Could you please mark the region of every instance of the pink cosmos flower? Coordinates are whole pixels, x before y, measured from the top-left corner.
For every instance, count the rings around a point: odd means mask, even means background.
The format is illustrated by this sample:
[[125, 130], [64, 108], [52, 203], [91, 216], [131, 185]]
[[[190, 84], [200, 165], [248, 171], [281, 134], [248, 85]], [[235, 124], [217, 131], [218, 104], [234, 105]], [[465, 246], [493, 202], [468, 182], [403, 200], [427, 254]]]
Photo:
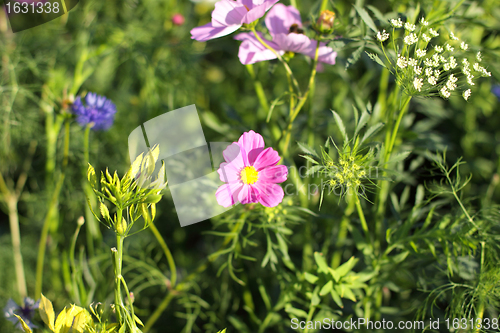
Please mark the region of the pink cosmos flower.
[[243, 204], [254, 203], [258, 202], [267, 207], [273, 207], [282, 202], [284, 195], [284, 191], [278, 183], [282, 183], [287, 179], [288, 171], [286, 166], [277, 164], [281, 159], [277, 152], [271, 148], [265, 148], [264, 140], [261, 135], [252, 131], [243, 133], [238, 142], [234, 142], [225, 149], [223, 153], [225, 161], [220, 166], [218, 170], [220, 180], [226, 183], [218, 188], [216, 192], [216, 199], [221, 206], [228, 207], [239, 202]]
[[199, 41], [204, 41], [228, 35], [237, 30], [244, 24], [249, 24], [264, 16], [267, 11], [279, 0], [221, 0], [215, 4], [215, 8], [212, 14], [212, 21], [204, 26], [197, 27], [191, 30], [192, 38]]
[[[271, 47], [281, 55], [287, 52], [301, 53], [314, 58], [316, 50], [317, 42], [304, 35], [302, 29], [302, 24], [299, 11], [292, 6], [286, 6], [282, 4], [276, 4], [269, 12], [265, 20], [266, 25], [272, 37], [272, 41], [263, 38], [262, 33], [258, 36], [263, 39], [267, 45]], [[240, 33], [233, 38], [244, 42], [240, 45], [239, 54], [239, 58], [242, 64], [251, 64], [262, 61], [278, 58], [274, 53], [259, 42], [253, 33]], [[327, 47], [325, 43], [320, 43], [318, 61], [333, 65], [337, 54], [332, 48]]]

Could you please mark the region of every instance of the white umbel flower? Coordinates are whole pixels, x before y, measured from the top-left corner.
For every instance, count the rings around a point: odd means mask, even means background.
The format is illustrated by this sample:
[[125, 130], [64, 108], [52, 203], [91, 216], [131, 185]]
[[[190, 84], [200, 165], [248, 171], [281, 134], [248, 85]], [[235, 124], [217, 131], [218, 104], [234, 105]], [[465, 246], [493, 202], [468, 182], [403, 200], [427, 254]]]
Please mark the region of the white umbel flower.
[[418, 62], [417, 64], [417, 60], [410, 57], [408, 60], [408, 66], [417, 66]]
[[444, 98], [448, 98], [452, 95], [451, 94], [447, 89], [445, 86], [443, 86], [440, 91], [440, 93]]
[[433, 76], [429, 76], [428, 79], [428, 83], [432, 85], [436, 85], [437, 83], [437, 78]]
[[463, 50], [467, 50], [468, 48], [468, 44], [467, 44], [464, 42], [462, 42], [460, 46], [461, 49]]
[[433, 29], [431, 27], [429, 30], [429, 34], [433, 37], [438, 37], [439, 35], [439, 33]]
[[392, 20], [390, 21], [392, 26], [396, 28], [401, 28], [403, 26], [403, 22], [402, 22], [401, 18], [396, 19], [398, 20], [394, 19], [390, 19]]
[[450, 52], [454, 52], [454, 49], [451, 45], [447, 44], [446, 45], [446, 50]]
[[423, 80], [422, 78], [418, 78], [416, 76], [413, 82], [414, 88], [418, 91], [420, 92], [423, 85]]
[[404, 26], [405, 30], [412, 32], [416, 29], [416, 26], [415, 25], [408, 22], [406, 22]]
[[422, 68], [418, 66], [415, 66], [413, 67], [415, 74], [420, 75], [421, 75], [423, 70]]
[[471, 89], [468, 89], [464, 91], [462, 97], [463, 95], [463, 98], [467, 101], [468, 99], [471, 95]]
[[443, 52], [443, 50], [444, 50], [442, 46], [436, 45], [434, 47], [435, 51], [439, 53]]
[[476, 60], [479, 62], [483, 61], [482, 60], [482, 56], [480, 50], [476, 55]]
[[453, 32], [450, 32], [450, 38], [453, 40], [458, 40], [460, 39], [456, 37]]
[[458, 79], [458, 78], [455, 77], [454, 74], [451, 74], [448, 78], [448, 80], [446, 84], [446, 88], [451, 91], [455, 90], [456, 86], [457, 87], [456, 83]]
[[406, 68], [408, 63], [407, 60], [399, 55], [398, 54], [397, 66], [403, 69]]
[[428, 26], [429, 24], [430, 23], [426, 21], [424, 17], [422, 17], [420, 21], [420, 23], [424, 26]]
[[427, 43], [431, 40], [431, 37], [427, 36], [424, 32], [422, 35], [422, 39]]
[[390, 35], [388, 34], [390, 33], [386, 33], [386, 30], [383, 30], [381, 33], [380, 30], [377, 34], [377, 39], [381, 42], [383, 42], [388, 39]]
[[412, 45], [416, 43], [418, 40], [417, 34], [411, 33], [410, 34], [404, 37], [404, 43], [408, 45]]
[[417, 58], [420, 58], [425, 57], [427, 51], [424, 49], [417, 49], [416, 52]]

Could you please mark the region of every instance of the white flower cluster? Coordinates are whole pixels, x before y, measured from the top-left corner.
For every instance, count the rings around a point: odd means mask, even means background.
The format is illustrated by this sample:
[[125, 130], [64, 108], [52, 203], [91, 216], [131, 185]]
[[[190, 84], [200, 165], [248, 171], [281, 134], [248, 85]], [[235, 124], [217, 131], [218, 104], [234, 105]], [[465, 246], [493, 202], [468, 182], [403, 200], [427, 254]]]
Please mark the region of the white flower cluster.
[[412, 32], [416, 29], [416, 25], [412, 24], [408, 22], [406, 22], [404, 26], [405, 30]]
[[383, 30], [381, 33], [380, 30], [377, 34], [377, 38], [380, 42], [384, 42], [386, 40], [390, 37], [389, 33], [386, 33], [386, 30]]
[[[462, 96], [467, 101], [471, 95], [471, 89], [463, 86], [474, 86], [474, 75], [485, 76], [492, 76], [481, 64], [482, 58], [480, 51], [475, 54], [475, 61], [472, 66], [465, 54], [470, 54], [468, 44], [456, 37], [454, 33], [450, 32], [448, 41], [442, 44], [435, 43], [429, 44], [433, 38], [440, 36], [439, 32], [429, 26], [429, 22], [422, 18], [416, 24], [405, 22], [400, 18], [389, 20], [393, 28], [404, 28], [403, 45], [396, 46], [398, 52], [396, 61], [387, 58], [388, 62], [394, 65], [394, 74], [399, 84], [408, 89], [410, 94], [429, 95], [439, 94], [444, 98], [449, 98], [452, 92], [463, 88]], [[399, 39], [383, 30], [377, 33], [377, 40], [382, 43], [390, 38], [395, 38], [391, 41], [396, 44]]]
[[403, 26], [403, 22], [402, 22], [401, 18], [396, 19], [398, 20], [392, 19], [391, 21], [391, 25], [395, 28], [401, 28]]
[[404, 43], [408, 45], [412, 45], [418, 42], [418, 38], [416, 34], [414, 33], [410, 33], [410, 34], [404, 37]]

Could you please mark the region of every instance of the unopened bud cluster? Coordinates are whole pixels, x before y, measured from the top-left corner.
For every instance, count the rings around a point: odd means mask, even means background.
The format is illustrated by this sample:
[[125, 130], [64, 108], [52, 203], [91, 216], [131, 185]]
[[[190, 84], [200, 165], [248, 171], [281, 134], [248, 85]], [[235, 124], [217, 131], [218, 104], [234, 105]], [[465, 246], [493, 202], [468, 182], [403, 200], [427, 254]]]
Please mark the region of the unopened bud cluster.
[[343, 155], [339, 157], [338, 165], [332, 161], [328, 161], [325, 163], [325, 167], [328, 171], [329, 179], [327, 184], [331, 190], [341, 187], [343, 193], [352, 189], [356, 191], [361, 184], [363, 178], [366, 178], [366, 172], [354, 156]]
[[[447, 100], [453, 92], [461, 90], [463, 98], [467, 101], [471, 94], [470, 87], [475, 85], [474, 81], [477, 77], [492, 76], [481, 64], [482, 59], [480, 51], [475, 54], [469, 51], [469, 45], [459, 39], [452, 31], [444, 43], [437, 39], [440, 35], [438, 28], [434, 29], [429, 27], [429, 23], [423, 18], [416, 24], [404, 22], [400, 18], [389, 21], [392, 27], [392, 34], [383, 30], [378, 32], [376, 38], [381, 45], [387, 60], [390, 64], [389, 68], [396, 77], [397, 81], [405, 90], [408, 95], [419, 95], [428, 96], [439, 95]], [[388, 52], [384, 48], [384, 42], [390, 39], [397, 53], [396, 59], [389, 59]], [[396, 30], [401, 28], [405, 30], [401, 43]]]

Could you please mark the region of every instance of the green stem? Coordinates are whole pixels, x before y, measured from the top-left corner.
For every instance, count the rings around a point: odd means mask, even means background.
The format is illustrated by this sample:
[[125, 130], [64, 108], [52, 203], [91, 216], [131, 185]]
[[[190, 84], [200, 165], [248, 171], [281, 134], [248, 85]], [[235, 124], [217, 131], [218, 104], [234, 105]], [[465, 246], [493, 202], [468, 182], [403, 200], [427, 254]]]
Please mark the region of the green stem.
[[[312, 321], [312, 318], [314, 313], [316, 309], [316, 306], [312, 305], [309, 311], [307, 316], [306, 323], [308, 323]], [[308, 333], [309, 331], [309, 325], [307, 325], [304, 331], [304, 333]]]
[[76, 280], [77, 274], [76, 270], [75, 257], [74, 252], [75, 254], [75, 249], [77, 240], [82, 224], [78, 223], [77, 228], [73, 236], [72, 240], [69, 254], [70, 258], [70, 263], [72, 271], [72, 289], [74, 294], [73, 296], [77, 304], [82, 304], [78, 287]]
[[7, 202], [11, 236], [16, 276], [18, 290], [19, 296], [22, 299], [27, 296], [27, 290], [25, 274], [23, 264], [23, 259], [21, 249], [21, 240], [19, 224], [18, 205], [17, 199], [11, 196]]
[[370, 240], [369, 230], [366, 221], [363, 211], [358, 195], [355, 193], [351, 194], [353, 195], [355, 199], [355, 203], [357, 211], [359, 216], [363, 231], [364, 231], [368, 244]]
[[[94, 193], [89, 183], [86, 178], [87, 169], [90, 161], [90, 131], [92, 127], [92, 124], [88, 124], [85, 128], [83, 141], [84, 149], [84, 162], [82, 170], [83, 178], [82, 186], [84, 190], [85, 196], [89, 199], [90, 205], [95, 206], [96, 202]], [[86, 202], [85, 203], [85, 213], [87, 236], [86, 235], [87, 247], [88, 253], [90, 257], [95, 257], [94, 240], [95, 239], [99, 240], [101, 237], [99, 226]], [[97, 267], [93, 267], [93, 271], [95, 271]]]
[[70, 133], [69, 129], [69, 120], [65, 119], [65, 130], [64, 147], [62, 168], [60, 173], [50, 201], [47, 213], [45, 217], [39, 243], [36, 272], [35, 297], [41, 294], [42, 290], [44, 261], [45, 258], [46, 244], [50, 226], [53, 216], [57, 211], [58, 199], [65, 177], [65, 168], [68, 162]]
[[150, 228], [158, 242], [162, 248], [168, 261], [171, 273], [171, 287], [174, 288], [176, 284], [177, 280], [177, 274], [175, 262], [171, 253], [165, 241], [156, 227], [154, 223], [150, 223]]
[[268, 101], [263, 88], [262, 84], [257, 78], [252, 64], [248, 64], [250, 65], [245, 65], [252, 79], [254, 84], [254, 88], [256, 92], [259, 102], [261, 106], [267, 114], [269, 110], [269, 106]]
[[[483, 317], [484, 315], [485, 305], [484, 300], [482, 295], [480, 295], [479, 303], [477, 311], [477, 317], [476, 322], [482, 322]], [[480, 272], [482, 272], [484, 268], [485, 246], [485, 242], [481, 240], [481, 261]], [[477, 327], [476, 326], [475, 333], [477, 333], [481, 332], [481, 328]]]
[[329, 2], [328, 0], [323, 0], [320, 8], [320, 13], [325, 10], [326, 10]]
[[320, 41], [317, 41], [317, 44], [314, 58], [310, 77], [307, 89], [304, 95], [299, 97], [299, 101], [297, 105], [293, 110], [290, 116], [289, 122], [286, 130], [284, 146], [283, 150], [283, 154], [286, 158], [288, 151], [289, 144], [290, 142], [292, 129], [293, 127], [293, 123], [296, 118], [307, 100], [312, 87], [313, 87], [316, 74], [317, 74], [317, 67], [319, 55], [319, 51]]
[[403, 102], [403, 104], [392, 133], [388, 149], [386, 150], [385, 163], [389, 160], [391, 154], [394, 146], [397, 135], [401, 121], [408, 108], [407, 107], [412, 97], [411, 96], [407, 96]]
[[290, 76], [294, 85], [297, 90], [297, 91], [301, 96], [301, 91], [298, 82], [295, 78], [292, 71], [287, 63], [278, 52], [271, 47], [260, 37], [255, 29], [255, 27], [253, 27], [251, 31], [252, 31], [257, 40], [265, 47], [275, 54], [278, 59], [283, 65], [286, 71]]
[[168, 306], [175, 296], [172, 292], [169, 292], [169, 293], [160, 304], [149, 318], [145, 325], [142, 332], [147, 333], [151, 329], [154, 324], [159, 318]]
[[[121, 327], [123, 324], [124, 326], [122, 313], [123, 301], [121, 293], [121, 282], [120, 280], [122, 276], [123, 249], [124, 236], [117, 234], [117, 246], [115, 254], [115, 311], [117, 315], [117, 320]], [[122, 210], [118, 209], [116, 214], [117, 218], [117, 223], [121, 223], [122, 219]]]

